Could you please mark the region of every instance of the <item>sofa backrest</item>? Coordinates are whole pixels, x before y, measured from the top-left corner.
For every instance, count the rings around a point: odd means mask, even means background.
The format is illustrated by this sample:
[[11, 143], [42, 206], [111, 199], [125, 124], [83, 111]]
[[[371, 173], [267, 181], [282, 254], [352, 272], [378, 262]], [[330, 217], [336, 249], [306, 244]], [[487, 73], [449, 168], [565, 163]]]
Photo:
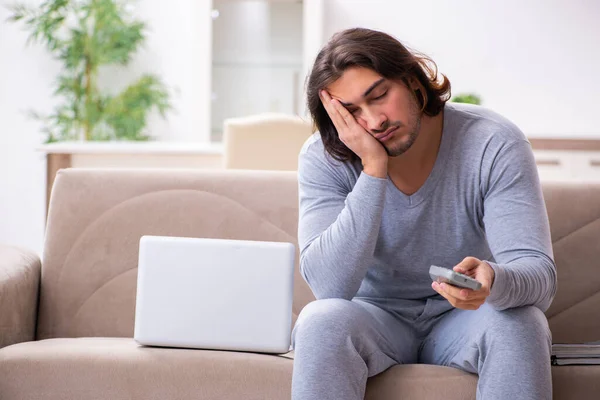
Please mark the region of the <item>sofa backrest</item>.
[[[288, 241], [296, 244], [298, 198], [296, 172], [171, 170], [105, 170], [67, 169], [59, 171], [51, 195], [44, 250], [37, 338], [97, 336], [129, 337], [133, 336], [139, 238], [144, 235], [159, 235], [277, 241]], [[314, 298], [301, 277], [296, 272], [293, 314], [295, 318], [303, 305]]]
[[558, 276], [558, 291], [553, 303], [546, 313], [548, 317], [554, 343], [576, 343], [600, 340], [600, 187], [600, 183], [548, 183], [543, 184], [544, 195], [550, 222], [554, 254]]
[[[101, 170], [67, 169], [59, 171], [51, 196], [43, 260], [40, 305], [38, 323], [38, 339], [57, 337], [102, 336], [132, 337], [133, 333], [139, 238], [144, 234], [277, 241], [288, 241], [297, 245], [298, 192], [295, 172], [221, 170]], [[543, 184], [550, 222], [559, 282], [557, 295], [547, 314], [555, 343], [600, 340], [600, 272], [600, 184]], [[302, 307], [315, 298], [296, 269], [293, 313], [295, 319]]]

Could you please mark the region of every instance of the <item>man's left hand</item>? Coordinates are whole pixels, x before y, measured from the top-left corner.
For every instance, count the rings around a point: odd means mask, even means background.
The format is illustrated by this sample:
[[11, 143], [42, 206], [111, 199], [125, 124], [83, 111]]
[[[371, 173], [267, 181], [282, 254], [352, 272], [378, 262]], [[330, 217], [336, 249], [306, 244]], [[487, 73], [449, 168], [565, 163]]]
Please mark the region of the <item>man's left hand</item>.
[[476, 310], [483, 304], [490, 293], [491, 288], [494, 281], [495, 274], [493, 269], [489, 264], [474, 257], [467, 257], [452, 269], [456, 272], [464, 274], [482, 283], [482, 287], [476, 291], [469, 289], [457, 287], [446, 283], [432, 282], [432, 288], [450, 302], [454, 307], [467, 310]]

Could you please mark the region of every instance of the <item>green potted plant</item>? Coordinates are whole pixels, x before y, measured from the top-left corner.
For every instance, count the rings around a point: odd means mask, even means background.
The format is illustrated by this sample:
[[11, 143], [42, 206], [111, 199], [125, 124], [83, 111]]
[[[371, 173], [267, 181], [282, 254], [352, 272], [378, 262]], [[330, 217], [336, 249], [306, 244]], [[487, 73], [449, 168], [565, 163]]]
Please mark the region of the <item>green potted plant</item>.
[[478, 105], [481, 105], [482, 103], [481, 97], [479, 95], [472, 93], [463, 93], [455, 96], [451, 99], [452, 102], [461, 103], [466, 103]]
[[98, 74], [101, 66], [114, 65], [126, 66], [145, 38], [145, 24], [132, 16], [124, 2], [116, 0], [48, 0], [35, 8], [20, 4], [9, 7], [12, 13], [8, 20], [15, 22], [23, 22], [30, 34], [28, 42], [42, 43], [56, 60], [61, 63], [61, 71], [55, 83], [54, 95], [61, 99], [51, 114], [44, 116], [31, 112], [33, 117], [43, 120], [47, 142], [70, 140], [148, 140], [149, 136], [144, 131], [149, 111], [156, 109], [163, 118], [171, 107], [167, 89], [157, 76], [147, 73], [117, 94], [103, 93], [98, 87]]

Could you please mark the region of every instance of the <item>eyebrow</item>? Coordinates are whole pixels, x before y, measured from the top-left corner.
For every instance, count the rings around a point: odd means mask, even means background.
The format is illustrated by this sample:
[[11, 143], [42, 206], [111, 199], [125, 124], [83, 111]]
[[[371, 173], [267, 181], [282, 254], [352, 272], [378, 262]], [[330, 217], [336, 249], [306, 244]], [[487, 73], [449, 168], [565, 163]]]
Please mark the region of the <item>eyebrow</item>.
[[[385, 78], [381, 78], [375, 82], [364, 92], [362, 96], [363, 98], [368, 96], [376, 87], [385, 81]], [[345, 103], [340, 101], [341, 104], [345, 107], [350, 107], [354, 105], [351, 103]]]

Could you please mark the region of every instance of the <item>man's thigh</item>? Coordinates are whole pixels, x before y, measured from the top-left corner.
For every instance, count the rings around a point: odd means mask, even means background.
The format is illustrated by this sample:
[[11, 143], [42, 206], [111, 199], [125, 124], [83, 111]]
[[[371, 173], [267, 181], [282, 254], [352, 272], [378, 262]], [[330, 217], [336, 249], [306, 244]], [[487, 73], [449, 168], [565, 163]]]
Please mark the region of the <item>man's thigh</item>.
[[540, 347], [539, 351], [544, 352], [551, 342], [550, 333], [546, 317], [541, 310], [530, 306], [498, 311], [485, 303], [477, 310], [473, 311], [468, 310], [454, 309], [443, 315], [435, 322], [430, 332], [425, 338], [422, 344], [419, 356], [419, 362], [456, 367], [475, 374], [479, 373], [480, 362], [484, 359], [485, 351], [500, 351], [505, 355], [513, 354], [515, 360], [521, 359], [524, 353], [535, 352], [539, 349], [529, 347]]
[[316, 343], [320, 353], [324, 350], [323, 346], [330, 340], [338, 343], [350, 337], [363, 357], [373, 356], [375, 352], [388, 357], [396, 364], [411, 363], [417, 362], [419, 343], [415, 330], [410, 324], [380, 307], [367, 302], [355, 299], [351, 301], [339, 299], [326, 299], [312, 302], [305, 307], [300, 314], [292, 335], [293, 345], [295, 349], [298, 340], [304, 340]]

